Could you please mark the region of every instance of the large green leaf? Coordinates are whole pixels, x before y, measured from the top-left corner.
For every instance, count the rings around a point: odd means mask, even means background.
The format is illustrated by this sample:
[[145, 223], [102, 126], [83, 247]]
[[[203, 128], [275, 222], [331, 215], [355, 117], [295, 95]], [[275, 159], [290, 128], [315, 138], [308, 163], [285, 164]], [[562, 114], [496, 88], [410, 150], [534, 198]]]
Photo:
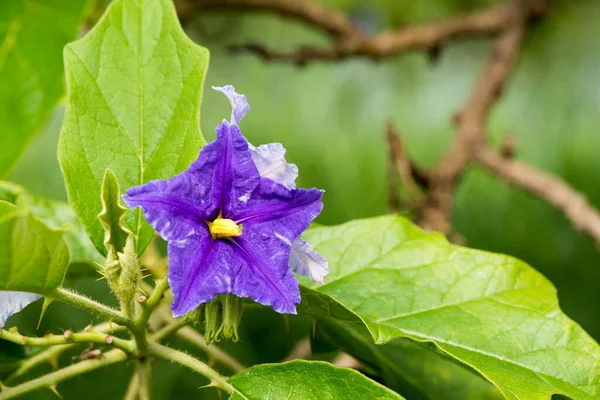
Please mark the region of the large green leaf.
[[31, 214], [27, 208], [0, 200], [0, 290], [24, 291], [44, 294], [51, 292], [62, 284], [69, 261], [69, 253], [64, 237], [64, 230], [49, 228]]
[[280, 364], [263, 364], [251, 367], [229, 378], [229, 382], [243, 395], [235, 393], [230, 399], [265, 400], [300, 399], [307, 400], [317, 399], [340, 400], [358, 399], [381, 400], [403, 399], [399, 395], [352, 369], [336, 367], [326, 362], [298, 360]]
[[[67, 74], [68, 98], [67, 112], [59, 143], [59, 159], [64, 175], [70, 202], [96, 247], [103, 255], [107, 252], [103, 242], [104, 231], [98, 217], [101, 210], [101, 185], [106, 168], [110, 168], [124, 190], [134, 185], [139, 185], [154, 179], [166, 179], [186, 168], [197, 156], [203, 141], [199, 126], [199, 110], [203, 84], [208, 62], [208, 51], [192, 43], [181, 29], [171, 0], [115, 0], [89, 35], [65, 47], [65, 63]], [[141, 211], [137, 209], [128, 213], [125, 222], [136, 238], [136, 249], [140, 254], [152, 238], [153, 231], [143, 219]]]
[[383, 344], [400, 337], [436, 344], [441, 352], [477, 371], [497, 386], [507, 399], [549, 399], [554, 394], [562, 394], [578, 399], [597, 398], [600, 390], [600, 347], [584, 330], [561, 312], [553, 286], [539, 273], [524, 263], [511, 257], [463, 248], [449, 244], [441, 235], [423, 232], [403, 218], [390, 216], [350, 222], [336, 227], [315, 228], [306, 233], [306, 238], [328, 259], [331, 272], [325, 285], [302, 289], [301, 312], [366, 325], [376, 343]]
[[367, 329], [360, 325], [335, 322], [331, 320], [322, 319], [317, 322], [316, 334], [312, 341], [312, 351], [318, 353], [321, 348], [328, 352], [332, 347], [341, 349], [359, 359], [369, 371], [380, 377], [387, 386], [412, 400], [497, 400], [502, 398], [500, 392], [491, 384], [476, 374], [438, 354], [429, 346], [404, 338], [397, 339], [385, 344], [376, 345]]
[[95, 262], [101, 262], [102, 260], [70, 206], [66, 203], [58, 201], [54, 201], [30, 194], [22, 187], [13, 183], [4, 181], [0, 181], [0, 199], [14, 204], [20, 201], [30, 209], [34, 215], [51, 228], [67, 228], [64, 237], [69, 249], [71, 264], [79, 264]]
[[83, 12], [87, 4], [87, 0], [38, 0], [34, 1], [22, 0], [1, 0], [0, 5], [0, 126], [2, 130], [2, 150], [0, 154], [0, 177], [5, 176], [21, 155], [36, 133], [40, 131], [64, 92], [61, 50], [65, 44], [76, 38]]

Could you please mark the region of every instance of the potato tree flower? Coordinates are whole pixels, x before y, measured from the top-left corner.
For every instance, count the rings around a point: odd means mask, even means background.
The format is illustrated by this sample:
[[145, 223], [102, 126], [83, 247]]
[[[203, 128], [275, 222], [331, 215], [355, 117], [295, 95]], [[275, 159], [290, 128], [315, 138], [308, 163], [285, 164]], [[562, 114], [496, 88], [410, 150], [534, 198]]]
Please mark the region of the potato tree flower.
[[3, 327], [9, 317], [25, 308], [29, 304], [41, 298], [40, 295], [31, 293], [10, 291], [0, 291], [0, 328]]
[[202, 148], [198, 159], [185, 171], [168, 180], [151, 182], [130, 188], [123, 198], [130, 207], [141, 207], [147, 220], [168, 243], [169, 263], [168, 279], [174, 295], [172, 309], [174, 316], [181, 316], [218, 295], [228, 293], [252, 299], [281, 313], [295, 313], [300, 299], [298, 283], [291, 270], [321, 282], [328, 271], [326, 261], [299, 236], [322, 210], [322, 190], [296, 188], [295, 182], [298, 172], [297, 167], [284, 161], [285, 150], [279, 142], [254, 148], [241, 133], [238, 124], [250, 108], [244, 95], [237, 94], [231, 85], [215, 89], [225, 94], [232, 105], [231, 120], [222, 122], [217, 128], [216, 140]]

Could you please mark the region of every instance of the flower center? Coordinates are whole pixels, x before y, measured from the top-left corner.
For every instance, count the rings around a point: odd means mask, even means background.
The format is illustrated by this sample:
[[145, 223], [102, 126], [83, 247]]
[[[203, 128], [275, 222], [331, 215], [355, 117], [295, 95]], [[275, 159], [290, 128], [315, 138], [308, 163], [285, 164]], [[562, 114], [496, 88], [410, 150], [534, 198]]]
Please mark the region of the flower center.
[[223, 218], [217, 217], [212, 223], [208, 223], [210, 232], [214, 239], [222, 239], [232, 237], [239, 237], [242, 233], [242, 225], [237, 225], [234, 221], [230, 219]]

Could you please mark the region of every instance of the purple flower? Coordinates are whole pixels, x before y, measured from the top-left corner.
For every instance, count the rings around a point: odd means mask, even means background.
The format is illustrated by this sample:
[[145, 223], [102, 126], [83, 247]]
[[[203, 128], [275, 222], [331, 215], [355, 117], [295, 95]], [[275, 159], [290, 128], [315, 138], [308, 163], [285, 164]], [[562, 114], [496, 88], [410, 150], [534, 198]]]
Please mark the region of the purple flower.
[[232, 106], [231, 122], [224, 120], [217, 128], [217, 139], [203, 148], [198, 159], [185, 171], [165, 181], [152, 181], [144, 185], [130, 188], [123, 199], [131, 207], [141, 207], [147, 220], [168, 243], [169, 265], [168, 279], [174, 295], [172, 307], [174, 316], [181, 316], [220, 294], [231, 293], [240, 297], [250, 298], [281, 313], [295, 313], [300, 299], [298, 284], [291, 269], [321, 283], [328, 270], [326, 261], [299, 237], [322, 209], [322, 191], [317, 189], [296, 189], [295, 182], [298, 172], [296, 166], [285, 161], [285, 149], [277, 143], [255, 147], [249, 144], [240, 131], [238, 123], [250, 109], [245, 96], [236, 93], [232, 86], [214, 88], [227, 96]]
[[0, 328], [2, 328], [9, 317], [25, 308], [29, 304], [41, 298], [41, 295], [26, 292], [4, 291], [0, 291]]

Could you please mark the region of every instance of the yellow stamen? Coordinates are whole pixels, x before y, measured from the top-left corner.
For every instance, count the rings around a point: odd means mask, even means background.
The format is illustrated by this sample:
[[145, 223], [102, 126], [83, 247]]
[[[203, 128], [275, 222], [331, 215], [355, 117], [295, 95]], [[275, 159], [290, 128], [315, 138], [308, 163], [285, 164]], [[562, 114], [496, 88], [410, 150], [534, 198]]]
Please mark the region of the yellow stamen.
[[212, 236], [216, 239], [220, 239], [232, 237], [239, 237], [242, 233], [242, 225], [237, 225], [234, 221], [230, 219], [222, 218], [219, 217], [209, 224], [209, 229]]

